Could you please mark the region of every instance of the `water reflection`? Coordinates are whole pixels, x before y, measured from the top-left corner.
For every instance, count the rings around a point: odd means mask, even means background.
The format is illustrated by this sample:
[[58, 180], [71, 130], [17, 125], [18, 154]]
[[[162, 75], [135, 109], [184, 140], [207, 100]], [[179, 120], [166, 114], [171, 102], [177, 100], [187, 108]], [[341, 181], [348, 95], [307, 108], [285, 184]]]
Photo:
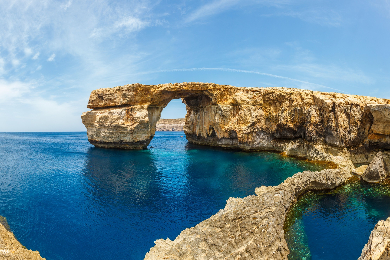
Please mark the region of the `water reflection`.
[[359, 181], [355, 181], [331, 191], [325, 192], [310, 192], [303, 196], [292, 209], [287, 217], [286, 237], [290, 250], [289, 259], [357, 259], [360, 255], [363, 248], [368, 239], [371, 232], [377, 222], [390, 216], [390, 187], [386, 185], [372, 184]]
[[95, 200], [100, 201], [104, 206], [108, 203], [137, 204], [137, 205], [148, 204], [153, 197], [151, 193], [153, 182], [156, 177], [157, 169], [154, 163], [153, 156], [150, 151], [124, 151], [93, 148], [88, 149], [85, 169], [83, 170], [84, 175], [87, 179], [87, 189]]
[[23, 245], [35, 250], [39, 250], [46, 259], [56, 260], [91, 259], [97, 260], [112, 259], [142, 259], [157, 238], [168, 238], [173, 239], [184, 229], [193, 226], [212, 215], [225, 206], [226, 201], [230, 196], [243, 197], [254, 193], [255, 187], [262, 185], [276, 185], [295, 173], [315, 166], [269, 153], [247, 153], [189, 146], [183, 133], [157, 133], [148, 150], [142, 151], [127, 151], [92, 148], [87, 139], [86, 133], [20, 133], [8, 134], [0, 133], [0, 180], [0, 199], [2, 205], [0, 215], [6, 216], [14, 232]]

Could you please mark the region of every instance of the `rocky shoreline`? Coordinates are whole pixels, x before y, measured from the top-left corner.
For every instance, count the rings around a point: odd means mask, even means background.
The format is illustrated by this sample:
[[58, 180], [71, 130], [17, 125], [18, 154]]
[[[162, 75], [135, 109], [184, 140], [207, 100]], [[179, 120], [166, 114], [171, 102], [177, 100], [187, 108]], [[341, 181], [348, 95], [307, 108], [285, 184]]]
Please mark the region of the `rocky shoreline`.
[[34, 251], [26, 249], [15, 237], [11, 231], [5, 218], [0, 216], [0, 259], [19, 260], [19, 259], [34, 260], [45, 260], [40, 255], [38, 251]]
[[390, 100], [369, 97], [284, 88], [241, 88], [210, 83], [176, 83], [174, 84], [148, 85], [135, 84], [106, 89], [99, 89], [92, 92], [87, 106], [93, 110], [82, 114], [82, 120], [87, 129], [89, 141], [97, 147], [128, 149], [145, 149], [156, 131], [156, 123], [159, 119], [163, 108], [174, 98], [182, 98], [187, 110], [184, 128], [187, 140], [194, 144], [239, 149], [249, 151], [272, 151], [291, 156], [334, 164], [338, 168], [314, 172], [304, 172], [296, 174], [278, 186], [256, 188], [256, 194], [242, 199], [230, 198], [225, 208], [215, 215], [192, 228], [184, 230], [174, 241], [161, 239], [156, 241], [156, 245], [146, 254], [145, 259], [286, 259], [289, 252], [284, 236], [283, 228], [287, 212], [291, 206], [304, 192], [314, 189], [331, 189], [343, 184], [354, 176], [360, 176], [363, 180], [371, 182], [384, 182], [390, 173]]
[[256, 188], [256, 195], [249, 196], [242, 199], [238, 198], [230, 198], [225, 207], [216, 214], [192, 228], [184, 230], [174, 241], [162, 239], [155, 241], [155, 246], [145, 256], [145, 260], [154, 259], [287, 259], [289, 252], [284, 235], [284, 224], [287, 212], [300, 195], [309, 190], [316, 190], [331, 189], [343, 184], [352, 176], [348, 170], [342, 169], [328, 169], [318, 172], [302, 172], [288, 178], [281, 184], [276, 186]]
[[[145, 259], [287, 259], [289, 252], [284, 236], [284, 227], [287, 212], [302, 194], [310, 190], [332, 189], [343, 184], [357, 176], [365, 181], [380, 183], [388, 182], [390, 171], [390, 100], [369, 97], [284, 88], [241, 88], [210, 83], [176, 83], [174, 84], [148, 85], [134, 84], [112, 88], [94, 90], [91, 94], [88, 106], [91, 110], [82, 114], [82, 121], [86, 127], [89, 141], [97, 147], [123, 149], [145, 149], [158, 129], [169, 130], [179, 129], [179, 124], [166, 121], [159, 121], [162, 109], [173, 99], [182, 98], [187, 110], [183, 128], [189, 143], [250, 151], [272, 151], [291, 156], [334, 164], [337, 168], [314, 172], [302, 172], [296, 174], [277, 186], [256, 188], [255, 195], [242, 198], [230, 198], [225, 207], [213, 216], [193, 227], [185, 230], [173, 241], [160, 239], [156, 241], [156, 245], [146, 254]], [[362, 253], [361, 259], [383, 259], [389, 255], [388, 232], [389, 220], [378, 223]]]

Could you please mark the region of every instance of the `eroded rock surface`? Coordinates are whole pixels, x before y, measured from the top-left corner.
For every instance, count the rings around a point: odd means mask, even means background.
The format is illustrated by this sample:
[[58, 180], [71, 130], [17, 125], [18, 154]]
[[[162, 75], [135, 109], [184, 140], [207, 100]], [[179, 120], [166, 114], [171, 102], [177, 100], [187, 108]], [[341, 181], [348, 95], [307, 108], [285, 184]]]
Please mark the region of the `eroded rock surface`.
[[21, 245], [19, 241], [15, 238], [14, 234], [10, 231], [7, 223], [4, 217], [0, 217], [0, 259], [19, 260], [21, 259], [26, 260], [45, 260], [40, 255], [38, 251], [34, 251], [26, 249], [25, 247]]
[[289, 252], [284, 236], [284, 221], [288, 210], [301, 194], [307, 190], [332, 189], [344, 183], [352, 176], [348, 170], [340, 169], [330, 169], [317, 172], [308, 171], [296, 174], [277, 186], [256, 188], [256, 195], [246, 197], [242, 199], [238, 198], [230, 198], [227, 202], [226, 207], [213, 216], [192, 228], [184, 230], [174, 241], [162, 239], [155, 241], [155, 246], [146, 254], [145, 259], [179, 259], [183, 260], [196, 259], [286, 259]]
[[378, 183], [384, 181], [388, 176], [388, 174], [382, 152], [378, 152], [377, 154], [368, 166], [362, 176], [363, 180], [373, 183]]
[[382, 220], [377, 223], [373, 231], [371, 232], [368, 243], [364, 247], [361, 255], [358, 260], [390, 260], [390, 217], [386, 220]]
[[314, 160], [334, 162], [339, 165], [350, 165], [351, 160], [356, 164], [368, 151], [390, 150], [390, 100], [369, 97], [284, 88], [244, 88], [208, 83], [177, 83], [175, 84], [147, 85], [135, 84], [112, 88], [99, 89], [92, 92], [87, 106], [93, 110], [82, 114], [82, 120], [87, 129], [89, 141], [99, 147], [129, 149], [145, 149], [154, 135], [162, 110], [172, 99], [181, 98], [187, 109], [184, 130], [189, 143], [247, 150], [267, 150], [283, 152], [287, 155], [302, 157]]
[[185, 120], [184, 118], [181, 118], [177, 119], [159, 119], [156, 125], [156, 131], [184, 131]]
[[[339, 169], [298, 173], [278, 186], [256, 188], [256, 194], [242, 199], [230, 198], [225, 208], [215, 215], [192, 228], [184, 230], [174, 241], [159, 239], [144, 259], [286, 259], [289, 252], [284, 236], [283, 227], [287, 211], [296, 200], [300, 194], [311, 189], [330, 189], [345, 183], [353, 172], [369, 181], [382, 181], [390, 172], [390, 100], [369, 97], [284, 88], [239, 88], [231, 86], [208, 83], [177, 83], [175, 84], [147, 85], [135, 84], [112, 88], [94, 90], [91, 94], [88, 106], [92, 111], [83, 113], [82, 120], [87, 129], [89, 141], [97, 147], [129, 149], [145, 149], [155, 134], [156, 124], [160, 117], [162, 109], [173, 99], [181, 98], [187, 109], [184, 128], [187, 140], [191, 143], [252, 151], [265, 150], [280, 152], [286, 155], [334, 163]], [[366, 166], [354, 168], [362, 163]]]

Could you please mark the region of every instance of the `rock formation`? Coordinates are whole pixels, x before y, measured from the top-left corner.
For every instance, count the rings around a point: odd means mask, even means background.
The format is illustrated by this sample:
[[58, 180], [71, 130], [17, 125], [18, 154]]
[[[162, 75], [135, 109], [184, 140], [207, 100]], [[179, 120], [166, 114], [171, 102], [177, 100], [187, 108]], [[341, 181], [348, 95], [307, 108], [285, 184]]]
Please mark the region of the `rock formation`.
[[25, 247], [21, 245], [19, 241], [15, 238], [14, 234], [9, 230], [9, 227], [4, 217], [0, 217], [0, 259], [19, 260], [19, 259], [32, 260], [42, 260], [46, 259], [40, 256], [39, 252], [26, 249]]
[[196, 144], [248, 150], [268, 150], [282, 152], [288, 155], [323, 161], [330, 161], [340, 165], [346, 163], [345, 158], [355, 163], [368, 163], [379, 149], [390, 150], [390, 100], [369, 97], [284, 88], [244, 88], [206, 83], [178, 83], [174, 84], [150, 85], [135, 84], [111, 88], [94, 90], [91, 94], [88, 106], [92, 111], [83, 113], [82, 120], [87, 129], [89, 141], [97, 147], [128, 149], [145, 149], [154, 135], [162, 110], [172, 99], [181, 98], [186, 105], [187, 110], [184, 129], [188, 142]]
[[289, 252], [284, 236], [283, 227], [287, 211], [302, 193], [311, 189], [331, 189], [346, 182], [354, 173], [368, 181], [383, 181], [390, 172], [390, 100], [369, 97], [284, 88], [244, 88], [208, 83], [177, 83], [175, 84], [149, 85], [135, 84], [112, 88], [95, 90], [91, 94], [88, 105], [91, 111], [83, 113], [82, 120], [87, 129], [89, 141], [97, 147], [128, 149], [145, 149], [155, 134], [156, 124], [160, 117], [162, 109], [173, 99], [181, 98], [187, 109], [184, 128], [187, 139], [190, 143], [251, 151], [266, 150], [280, 152], [286, 155], [335, 163], [337, 169], [314, 172], [305, 172], [296, 174], [278, 186], [256, 188], [256, 194], [242, 199], [230, 198], [225, 208], [215, 215], [192, 228], [184, 230], [174, 241], [161, 239], [156, 241], [156, 246], [150, 250], [144, 259], [286, 259]]
[[181, 118], [177, 119], [161, 119], [157, 121], [156, 127], [156, 131], [184, 131], [185, 120], [184, 118]]
[[146, 255], [145, 260], [166, 259], [184, 260], [203, 259], [287, 259], [289, 252], [284, 236], [284, 221], [288, 210], [301, 194], [308, 190], [327, 189], [334, 188], [346, 182], [352, 176], [348, 171], [337, 169], [332, 169], [319, 172], [306, 172], [298, 173], [287, 179], [281, 185], [268, 187], [264, 186], [256, 189], [256, 195], [246, 197], [242, 199], [238, 198], [230, 198], [227, 202], [226, 207], [213, 216], [192, 228], [184, 230], [174, 241], [162, 239], [155, 241], [155, 245]]
[[385, 163], [382, 152], [378, 152], [377, 154], [368, 166], [362, 176], [362, 179], [368, 182], [377, 183], [382, 182], [387, 178], [388, 174], [386, 168]]
[[390, 216], [386, 221], [382, 220], [377, 223], [374, 229], [371, 233], [368, 243], [364, 247], [362, 253], [358, 260], [386, 260], [390, 259]]

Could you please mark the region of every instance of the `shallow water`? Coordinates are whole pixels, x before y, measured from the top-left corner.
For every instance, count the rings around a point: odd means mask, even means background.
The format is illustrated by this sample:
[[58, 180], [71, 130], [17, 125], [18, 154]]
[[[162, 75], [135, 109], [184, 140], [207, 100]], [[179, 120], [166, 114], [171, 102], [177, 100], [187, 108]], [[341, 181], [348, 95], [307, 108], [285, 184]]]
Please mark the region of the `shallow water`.
[[385, 185], [371, 184], [361, 181], [356, 181], [327, 192], [309, 192], [300, 198], [289, 213], [287, 218], [286, 237], [290, 251], [289, 259], [352, 259], [356, 260], [360, 255], [364, 246], [368, 241], [371, 232], [379, 220], [383, 220], [390, 216], [390, 187]]
[[42, 256], [50, 260], [65, 259], [105, 259], [142, 259], [157, 238], [165, 238], [173, 239], [184, 229], [193, 226], [212, 215], [225, 206], [226, 201], [230, 196], [241, 197], [253, 194], [256, 187], [263, 185], [277, 185], [295, 173], [304, 170], [316, 170], [319, 166], [269, 153], [248, 153], [215, 149], [188, 145], [183, 132], [158, 132], [147, 150], [137, 151], [110, 150], [94, 148], [87, 140], [86, 133], [0, 133], [0, 215], [5, 216], [19, 241], [29, 249], [39, 250]]

